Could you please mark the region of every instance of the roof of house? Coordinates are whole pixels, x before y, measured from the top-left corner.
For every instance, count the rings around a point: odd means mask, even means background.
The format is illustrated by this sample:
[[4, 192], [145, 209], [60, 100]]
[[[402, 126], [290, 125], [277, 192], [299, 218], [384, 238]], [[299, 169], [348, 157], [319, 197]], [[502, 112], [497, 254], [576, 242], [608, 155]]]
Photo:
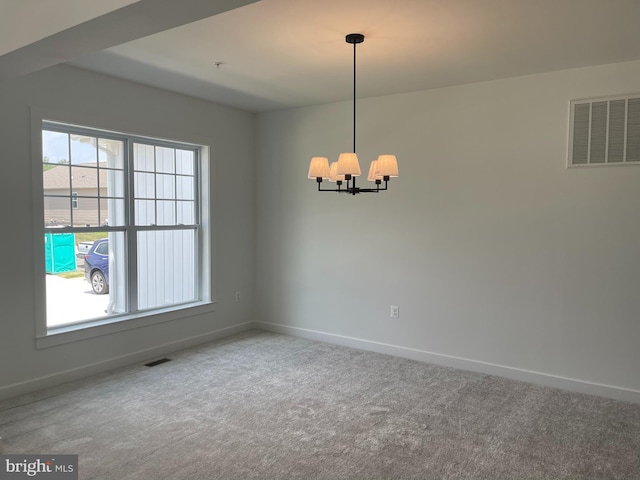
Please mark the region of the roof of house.
[[[81, 166], [71, 166], [72, 188], [97, 188], [97, 184], [96, 180], [99, 175], [99, 181], [101, 188], [107, 187], [107, 177], [106, 162], [100, 162], [97, 166], [102, 167], [98, 171], [98, 175], [96, 175], [96, 164], [84, 164]], [[65, 189], [69, 188], [69, 165], [60, 165], [43, 172], [43, 184], [44, 190], [59, 189]]]

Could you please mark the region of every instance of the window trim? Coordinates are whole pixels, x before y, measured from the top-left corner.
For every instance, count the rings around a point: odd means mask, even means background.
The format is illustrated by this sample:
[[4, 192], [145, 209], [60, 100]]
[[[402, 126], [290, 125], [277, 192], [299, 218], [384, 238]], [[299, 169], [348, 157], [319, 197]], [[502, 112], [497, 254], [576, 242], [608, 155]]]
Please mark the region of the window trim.
[[[145, 122], [142, 127], [130, 119], [121, 119], [116, 122], [83, 114], [51, 110], [34, 106], [30, 108], [31, 151], [32, 161], [33, 235], [35, 330], [36, 348], [43, 348], [185, 318], [215, 311], [216, 298], [213, 272], [217, 262], [213, 247], [214, 208], [212, 181], [213, 163], [210, 153], [213, 140], [184, 132], [176, 132], [173, 126]], [[199, 157], [200, 179], [197, 192], [201, 218], [198, 240], [200, 251], [198, 274], [201, 296], [199, 301], [146, 311], [99, 319], [69, 326], [46, 328], [46, 286], [44, 248], [44, 218], [42, 165], [42, 138], [43, 122], [77, 125], [108, 132], [128, 132], [124, 135], [155, 141], [158, 137], [175, 144], [194, 145], [200, 146]], [[181, 140], [171, 140], [177, 137]]]

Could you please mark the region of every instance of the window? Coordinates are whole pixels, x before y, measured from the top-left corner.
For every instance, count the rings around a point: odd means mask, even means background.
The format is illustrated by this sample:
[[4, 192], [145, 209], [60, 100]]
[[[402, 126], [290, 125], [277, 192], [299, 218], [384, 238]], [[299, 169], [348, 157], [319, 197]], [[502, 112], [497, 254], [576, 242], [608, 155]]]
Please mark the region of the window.
[[201, 147], [197, 145], [147, 138], [48, 121], [42, 121], [42, 196], [44, 217], [46, 325], [48, 331], [72, 326], [78, 328], [131, 319], [172, 309], [188, 308], [209, 300], [208, 268], [202, 266], [206, 257], [203, 247], [208, 241], [208, 232], [203, 228], [201, 204], [207, 189], [203, 189]]
[[93, 253], [104, 256], [108, 256], [108, 242], [104, 242], [98, 244]]

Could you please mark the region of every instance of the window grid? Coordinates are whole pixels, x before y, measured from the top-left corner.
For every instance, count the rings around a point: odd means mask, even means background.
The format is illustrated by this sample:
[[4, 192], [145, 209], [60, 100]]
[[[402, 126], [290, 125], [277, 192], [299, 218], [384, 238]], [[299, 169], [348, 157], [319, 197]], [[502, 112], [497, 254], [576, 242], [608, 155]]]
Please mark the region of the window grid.
[[[122, 151], [123, 139], [104, 139], [96, 134], [84, 133], [82, 137], [46, 124], [43, 130], [43, 141], [46, 134], [64, 135], [66, 143], [62, 157], [55, 162], [43, 157], [43, 166], [45, 178], [45, 190], [43, 194], [45, 201], [53, 204], [57, 202], [56, 198], [68, 198], [68, 213], [64, 214], [65, 208], [58, 208], [56, 212], [45, 212], [51, 213], [45, 221], [48, 226], [86, 227], [105, 226], [107, 222], [107, 205], [112, 200], [125, 201], [123, 186], [117, 187], [123, 183], [124, 173], [124, 165], [118, 169], [118, 160], [114, 159], [115, 166], [109, 165], [108, 161], [100, 158], [100, 150], [110, 142], [115, 145], [119, 143]], [[78, 149], [72, 147], [72, 138], [85, 138], [92, 145], [94, 152], [83, 164], [77, 156]], [[54, 169], [66, 169], [66, 185], [56, 185], [58, 190], [47, 190], [47, 171]], [[79, 199], [87, 200], [81, 204], [86, 207], [95, 206], [95, 215], [89, 219], [83, 216], [82, 208], [79, 203]], [[95, 192], [87, 193], [80, 180], [82, 177], [92, 178]], [[109, 192], [109, 176], [114, 176], [114, 192]], [[104, 148], [103, 153], [108, 150]]]
[[[170, 166], [168, 168], [166, 157], [168, 148], [164, 146], [153, 146], [153, 159], [149, 159], [147, 155], [141, 165], [134, 167], [135, 186], [134, 195], [136, 208], [136, 225], [191, 225], [194, 221], [187, 222], [183, 213], [188, 211], [188, 219], [197, 219], [196, 213], [195, 188], [195, 153], [190, 151], [191, 157], [186, 160], [191, 166], [186, 170], [194, 172], [193, 174], [179, 173], [177, 154], [186, 150], [178, 148], [171, 148]], [[148, 152], [151, 145], [135, 144], [139, 151], [143, 149]], [[180, 182], [182, 178], [188, 181], [184, 184], [190, 192], [185, 192]], [[153, 215], [148, 214], [152, 209]]]

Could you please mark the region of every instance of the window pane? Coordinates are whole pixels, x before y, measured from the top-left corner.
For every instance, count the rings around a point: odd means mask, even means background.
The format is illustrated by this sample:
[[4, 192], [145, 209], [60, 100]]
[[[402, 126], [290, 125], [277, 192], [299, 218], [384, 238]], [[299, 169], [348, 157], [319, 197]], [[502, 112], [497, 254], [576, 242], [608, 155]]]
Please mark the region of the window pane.
[[193, 230], [182, 230], [178, 231], [138, 232], [138, 304], [140, 309], [147, 309], [197, 300], [195, 284], [196, 273], [195, 254], [195, 234]]
[[124, 236], [123, 232], [99, 233], [89, 233], [45, 234], [45, 256], [47, 276], [46, 285], [47, 327], [76, 323], [126, 312], [126, 282], [124, 258]]
[[110, 170], [100, 169], [100, 184], [102, 188], [100, 190], [100, 196], [119, 197], [124, 197], [124, 172], [119, 170]]
[[134, 145], [134, 170], [139, 171], [146, 171], [151, 172], [155, 171], [155, 149], [153, 146], [136, 143]]
[[99, 204], [98, 199], [94, 197], [90, 198], [82, 197], [78, 197], [78, 207], [73, 210], [73, 227], [94, 227], [99, 226], [103, 223], [100, 220], [101, 212], [99, 212]]
[[157, 201], [157, 225], [176, 225], [176, 205], [174, 201]]
[[195, 196], [194, 187], [194, 177], [188, 176], [176, 176], [177, 197], [178, 199], [189, 200], [194, 200]]
[[63, 197], [54, 197], [44, 196], [44, 218], [45, 226], [67, 226], [71, 225], [71, 196]]
[[98, 160], [97, 149], [97, 139], [94, 137], [70, 134], [71, 144], [71, 156], [70, 160], [72, 165], [85, 164], [91, 164], [96, 165]]
[[194, 173], [194, 152], [185, 150], [176, 150], [176, 171], [178, 174], [193, 175]]
[[[98, 169], [94, 167], [87, 167], [71, 166], [71, 172], [72, 176], [71, 183], [73, 191], [77, 191], [79, 195], [98, 196]], [[106, 182], [106, 176], [105, 178], [101, 178], [102, 182]]]
[[110, 198], [108, 199], [100, 198], [100, 215], [101, 225], [118, 226], [126, 226], [125, 207], [124, 199], [114, 199]]
[[43, 163], [60, 164], [69, 164], [69, 139], [68, 134], [64, 133], [43, 130], [42, 137]]
[[195, 225], [195, 203], [191, 201], [178, 201], [177, 204], [177, 223], [180, 225]]
[[156, 171], [164, 173], [175, 173], [175, 166], [174, 153], [176, 151], [172, 148], [160, 147], [156, 147]]
[[71, 191], [70, 183], [71, 181], [71, 170], [69, 166], [65, 165], [43, 165], [43, 187], [45, 195], [63, 195], [68, 196]]
[[156, 224], [155, 207], [155, 201], [151, 200], [135, 200], [135, 225], [145, 225], [147, 226]]
[[136, 172], [134, 175], [134, 192], [136, 198], [155, 198], [155, 175], [152, 173], [142, 173]]
[[156, 174], [156, 198], [161, 199], [175, 199], [175, 181], [176, 177], [174, 175]]
[[98, 150], [99, 160], [101, 164], [104, 163], [106, 167], [120, 169], [124, 169], [124, 144], [121, 140], [102, 139], [98, 139]]

